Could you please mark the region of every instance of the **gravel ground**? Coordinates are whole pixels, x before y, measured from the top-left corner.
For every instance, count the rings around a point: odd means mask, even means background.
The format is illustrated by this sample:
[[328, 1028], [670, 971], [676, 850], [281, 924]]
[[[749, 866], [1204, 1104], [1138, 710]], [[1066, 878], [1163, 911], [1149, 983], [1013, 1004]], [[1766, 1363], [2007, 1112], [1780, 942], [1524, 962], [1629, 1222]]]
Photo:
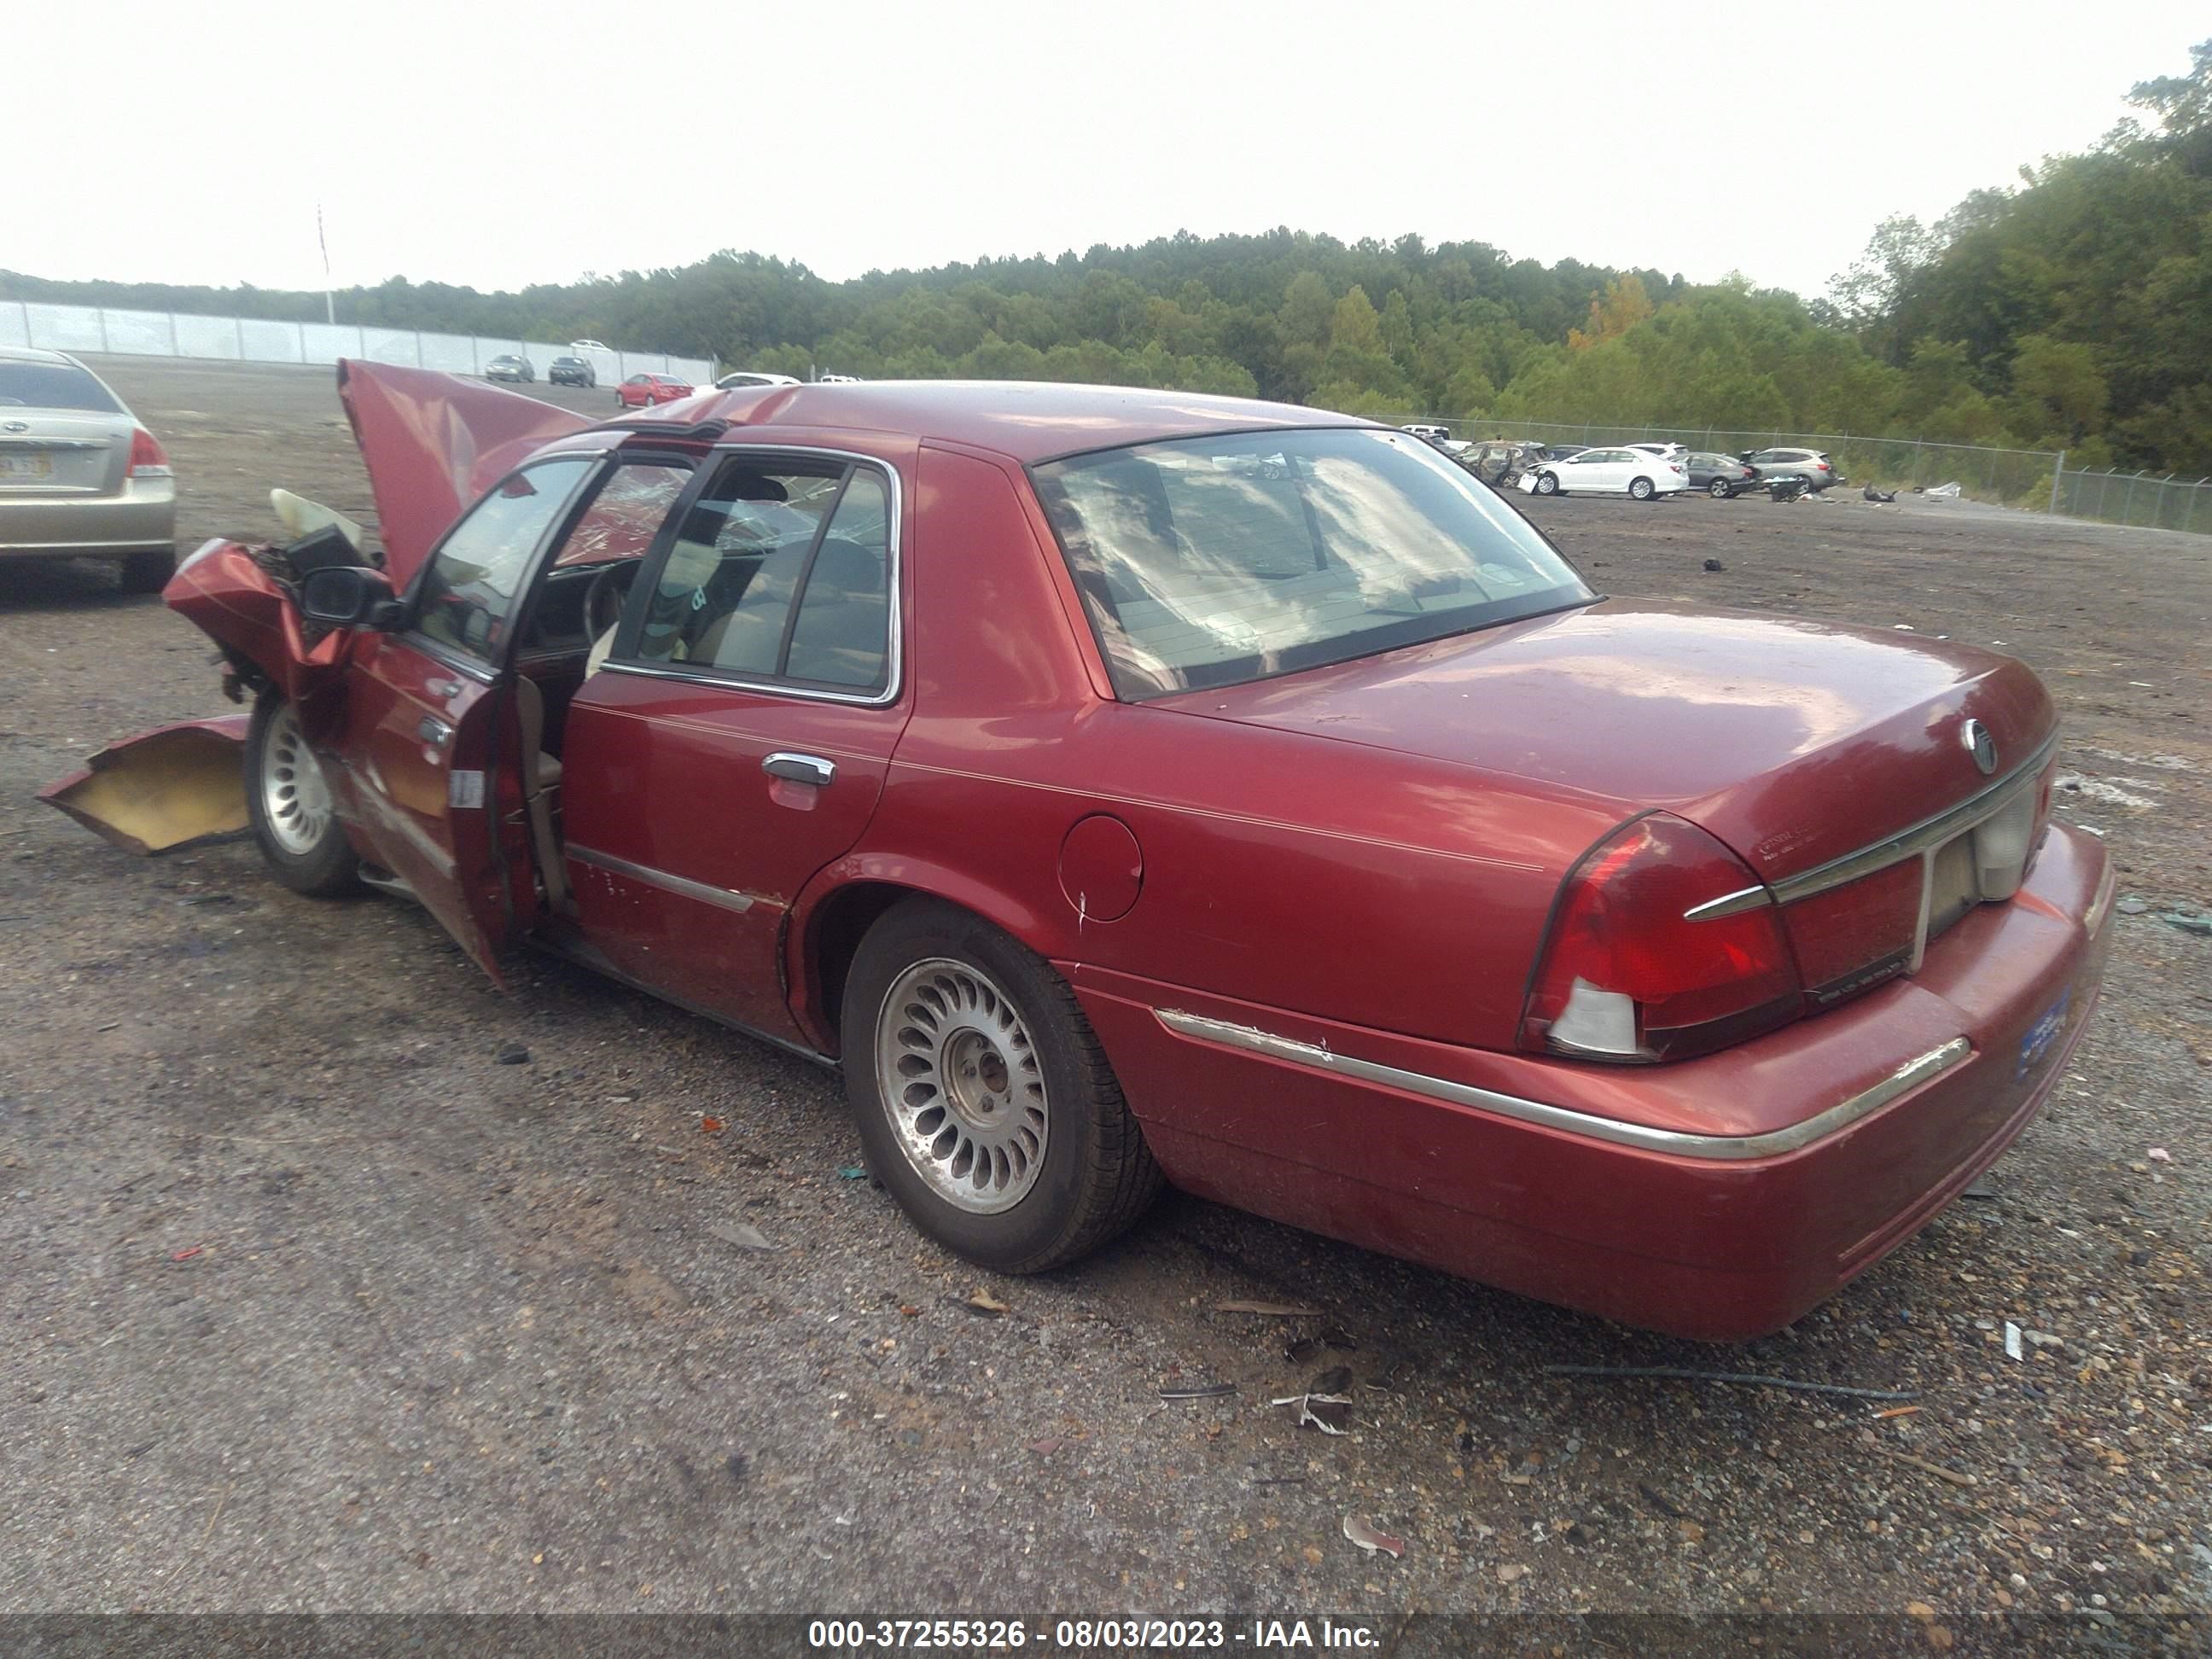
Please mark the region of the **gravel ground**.
[[[803, 1063], [558, 963], [526, 960], [501, 995], [412, 908], [305, 901], [264, 879], [245, 843], [136, 860], [37, 805], [32, 793], [114, 735], [223, 707], [200, 635], [94, 567], [0, 567], [0, 1004], [9, 1037], [0, 1054], [0, 1610], [278, 1610], [1515, 1611], [1909, 1612], [1929, 1630], [1990, 1612], [2195, 1614], [2212, 1605], [2212, 1301], [2205, 1279], [2212, 945], [2158, 918], [2207, 900], [2207, 623], [2212, 542], [1936, 506], [1688, 499], [1652, 507], [1561, 499], [1530, 507], [1601, 586], [2002, 642], [2046, 675], [2066, 716], [2064, 815], [2106, 833], [2124, 875], [2107, 996], [2056, 1099], [1972, 1199], [1790, 1332], [1729, 1349], [1617, 1328], [1181, 1197], [1097, 1260], [1041, 1280], [994, 1279], [927, 1245], [866, 1180], [835, 1082]], [[182, 537], [274, 533], [263, 492], [276, 482], [367, 518], [370, 501], [325, 373], [118, 361], [101, 366], [173, 453], [184, 489]], [[1552, 1364], [1688, 1365], [1920, 1394], [1916, 1408], [1707, 1384], [1546, 1377]], [[1339, 1363], [1355, 1376], [1352, 1431], [1324, 1438], [1267, 1405]], [[1404, 1559], [1362, 1554], [1340, 1530], [1352, 1512], [1405, 1539]], [[1232, 1300], [1297, 1302], [1309, 1318], [1221, 1311]], [[1168, 1404], [1159, 1389], [1218, 1382], [1234, 1395]], [[2016, 1363], [2000, 1346], [2006, 1320], [2039, 1334]], [[776, 1247], [749, 1251], [711, 1231], [738, 1221]]]

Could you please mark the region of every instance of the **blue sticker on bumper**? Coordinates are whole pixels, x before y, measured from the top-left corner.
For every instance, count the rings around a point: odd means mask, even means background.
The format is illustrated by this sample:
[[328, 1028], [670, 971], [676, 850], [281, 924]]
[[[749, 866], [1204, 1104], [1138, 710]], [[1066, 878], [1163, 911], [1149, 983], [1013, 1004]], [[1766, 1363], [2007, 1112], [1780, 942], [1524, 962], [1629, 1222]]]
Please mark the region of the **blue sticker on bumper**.
[[2071, 998], [2070, 988], [2030, 1027], [2020, 1042], [2014, 1083], [2023, 1082], [2054, 1053], [2065, 1030]]

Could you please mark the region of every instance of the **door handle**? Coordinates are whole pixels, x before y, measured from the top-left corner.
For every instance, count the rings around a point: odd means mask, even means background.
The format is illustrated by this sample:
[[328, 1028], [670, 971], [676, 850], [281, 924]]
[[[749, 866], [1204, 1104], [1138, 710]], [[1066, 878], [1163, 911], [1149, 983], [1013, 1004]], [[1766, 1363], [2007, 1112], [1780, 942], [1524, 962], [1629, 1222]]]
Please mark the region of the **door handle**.
[[434, 748], [442, 748], [453, 734], [453, 726], [434, 715], [425, 714], [418, 723], [416, 733], [421, 741]]
[[449, 698], [459, 696], [463, 688], [458, 680], [432, 678], [423, 682], [423, 689], [429, 696]]
[[780, 751], [768, 755], [763, 762], [763, 770], [769, 776], [787, 781], [825, 787], [834, 781], [836, 773], [834, 763], [824, 758], [793, 752]]

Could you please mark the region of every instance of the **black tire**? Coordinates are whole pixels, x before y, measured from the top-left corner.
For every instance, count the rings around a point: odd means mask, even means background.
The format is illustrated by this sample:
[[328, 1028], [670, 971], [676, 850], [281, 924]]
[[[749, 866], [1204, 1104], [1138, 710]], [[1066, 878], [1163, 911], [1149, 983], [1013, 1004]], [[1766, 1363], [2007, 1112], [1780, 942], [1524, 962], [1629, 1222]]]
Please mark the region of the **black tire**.
[[1714, 499], [1730, 499], [1736, 492], [1734, 485], [1725, 478], [1716, 477], [1709, 482], [1708, 491]]
[[1549, 471], [1542, 471], [1538, 474], [1535, 482], [1534, 493], [1539, 495], [1551, 495], [1561, 493], [1559, 483], [1555, 474]]
[[[1037, 1273], [1081, 1258], [1128, 1228], [1155, 1198], [1164, 1182], [1097, 1038], [1068, 985], [1042, 958], [994, 927], [952, 905], [917, 896], [889, 910], [864, 937], [847, 978], [841, 1024], [845, 1079], [868, 1166], [921, 1231], [950, 1250], [983, 1267], [1009, 1273]], [[1009, 1207], [986, 1214], [962, 1209], [933, 1187], [909, 1158], [880, 1085], [877, 1063], [878, 1022], [887, 995], [907, 970], [933, 959], [966, 965], [994, 983], [1028, 1035], [1045, 1092], [1047, 1133], [1033, 1186]]]
[[306, 848], [290, 848], [272, 823], [264, 784], [264, 769], [270, 764], [271, 732], [289, 708], [283, 696], [272, 687], [261, 694], [252, 713], [244, 759], [244, 785], [256, 845], [278, 881], [295, 892], [315, 897], [344, 897], [364, 890], [359, 874], [360, 862], [334, 812], [328, 816], [321, 832]]
[[121, 591], [130, 594], [159, 593], [175, 573], [177, 561], [173, 550], [162, 549], [144, 550], [125, 556], [119, 567], [118, 579]]
[[1650, 478], [1639, 477], [1631, 480], [1627, 490], [1629, 496], [1636, 501], [1649, 501], [1654, 498], [1656, 488]]

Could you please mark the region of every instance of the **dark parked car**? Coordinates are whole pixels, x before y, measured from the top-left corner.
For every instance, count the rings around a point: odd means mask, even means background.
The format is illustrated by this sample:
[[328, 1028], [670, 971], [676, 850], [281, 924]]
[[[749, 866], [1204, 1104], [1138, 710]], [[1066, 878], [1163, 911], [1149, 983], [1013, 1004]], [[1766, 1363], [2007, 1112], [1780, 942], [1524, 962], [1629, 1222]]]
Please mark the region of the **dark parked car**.
[[565, 355], [553, 359], [549, 367], [548, 380], [550, 385], [568, 385], [588, 388], [596, 386], [596, 372], [592, 363], [581, 356]]
[[[1039, 1272], [1079, 1258], [1132, 1224], [1162, 1183], [1525, 1293], [1698, 1339], [1743, 1338], [1784, 1326], [1916, 1233], [2006, 1149], [2063, 1077], [2101, 980], [2115, 870], [2101, 841], [2051, 819], [2057, 711], [2025, 664], [1931, 636], [1597, 596], [1533, 524], [1420, 438], [1305, 408], [1127, 388], [926, 381], [732, 392], [606, 422], [428, 371], [346, 362], [340, 386], [380, 514], [380, 568], [317, 538], [281, 549], [210, 541], [178, 571], [167, 602], [222, 643], [233, 690], [254, 707], [243, 757], [200, 722], [210, 828], [250, 821], [275, 878], [310, 895], [373, 884], [412, 895], [487, 969], [521, 939], [842, 1070], [866, 1168], [941, 1246], [1001, 1272]], [[134, 743], [54, 793], [85, 817], [143, 804]], [[416, 963], [396, 998], [472, 999], [436, 963]], [[194, 794], [172, 771], [160, 820], [173, 841]], [[735, 1083], [702, 1103], [788, 1118]]]
[[1753, 483], [1758, 476], [1755, 469], [1740, 457], [1719, 453], [1692, 452], [1686, 457], [1690, 488], [1704, 490], [1718, 498], [1730, 498]]
[[1563, 461], [1589, 450], [1593, 446], [1579, 443], [1547, 444], [1536, 451], [1534, 459], [1540, 461]]
[[1746, 453], [1741, 458], [1754, 469], [1759, 480], [1772, 480], [1792, 477], [1803, 477], [1808, 489], [1816, 493], [1844, 480], [1827, 453], [1798, 447], [1774, 447]]
[[503, 354], [491, 358], [483, 370], [486, 379], [502, 381], [532, 383], [536, 378], [534, 368], [526, 357], [513, 354]]

